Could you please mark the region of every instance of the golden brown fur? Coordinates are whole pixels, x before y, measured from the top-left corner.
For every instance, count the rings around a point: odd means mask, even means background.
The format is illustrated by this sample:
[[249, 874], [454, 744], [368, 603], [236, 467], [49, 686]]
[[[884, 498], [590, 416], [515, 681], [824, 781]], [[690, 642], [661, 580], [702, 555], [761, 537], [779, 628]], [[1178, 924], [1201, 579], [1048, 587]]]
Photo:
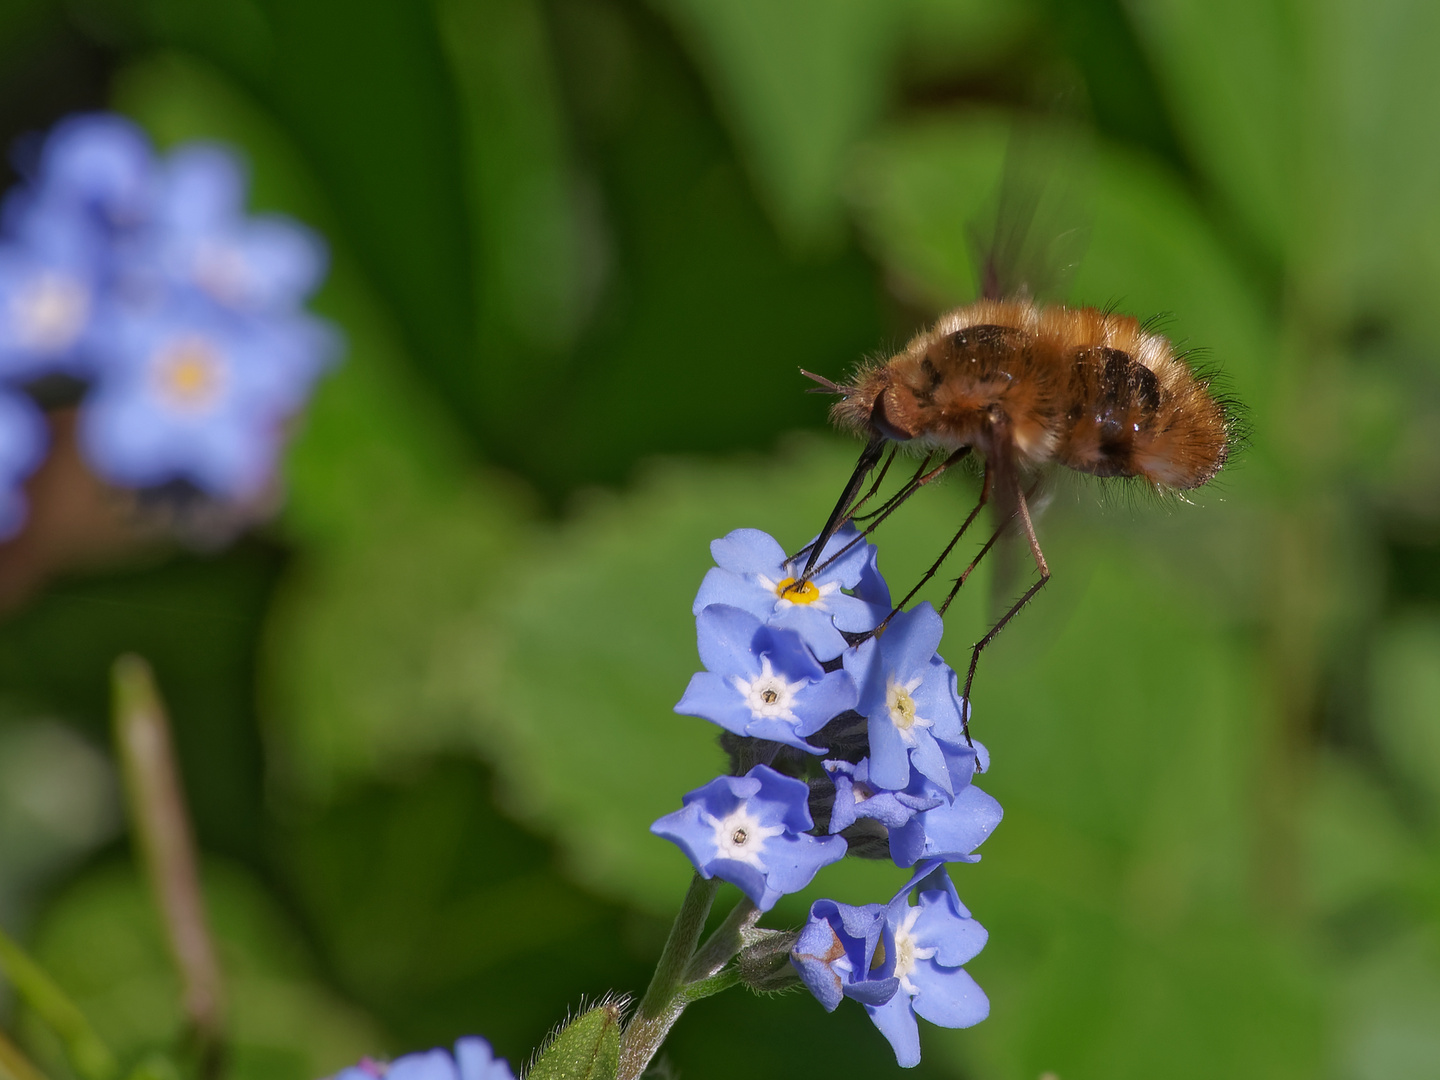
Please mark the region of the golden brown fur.
[[1042, 307], [1025, 300], [982, 300], [947, 313], [888, 361], [860, 370], [831, 413], [836, 424], [860, 432], [952, 450], [969, 445], [994, 462], [998, 453], [1024, 468], [1055, 463], [1100, 476], [1139, 476], [1160, 490], [1190, 489], [1208, 482], [1227, 461], [1235, 424], [1204, 378], [1197, 377], [1163, 337], [1150, 332], [1135, 318], [1090, 308]]

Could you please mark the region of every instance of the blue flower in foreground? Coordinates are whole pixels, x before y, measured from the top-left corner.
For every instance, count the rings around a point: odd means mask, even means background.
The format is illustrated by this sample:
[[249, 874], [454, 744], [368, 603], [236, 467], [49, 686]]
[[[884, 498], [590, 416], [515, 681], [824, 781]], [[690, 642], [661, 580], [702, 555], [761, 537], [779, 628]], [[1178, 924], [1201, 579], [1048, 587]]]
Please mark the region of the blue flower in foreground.
[[918, 813], [940, 806], [948, 798], [932, 785], [920, 773], [912, 771], [914, 781], [907, 790], [891, 791], [879, 788], [870, 782], [868, 758], [856, 764], [844, 761], [826, 761], [822, 763], [835, 788], [835, 797], [829, 828], [830, 833], [837, 833], [853, 825], [857, 819], [866, 818], [878, 821], [892, 831], [905, 825]]
[[302, 315], [261, 320], [238, 319], [211, 305], [193, 302], [147, 311], [129, 311], [115, 317], [105, 328], [112, 355], [85, 405], [81, 418], [82, 447], [95, 470], [116, 483], [143, 488], [183, 478], [214, 497], [235, 498], [258, 494], [271, 478], [287, 418], [299, 408], [316, 376], [333, 354], [335, 342], [326, 325]]
[[762, 911], [769, 910], [780, 896], [802, 890], [822, 867], [843, 858], [847, 844], [842, 837], [808, 835], [813, 823], [808, 807], [809, 786], [802, 781], [787, 777], [764, 765], [757, 765], [743, 777], [722, 776], [684, 796], [684, 808], [655, 821], [650, 831], [677, 844], [705, 878], [718, 877], [739, 887]]
[[889, 835], [891, 856], [896, 865], [909, 868], [922, 860], [938, 859], [946, 862], [976, 862], [980, 857], [973, 851], [991, 834], [1004, 815], [1001, 806], [993, 797], [971, 785], [957, 793], [954, 800], [919, 813], [897, 828], [892, 828]]
[[216, 302], [235, 310], [259, 314], [292, 309], [304, 301], [324, 276], [326, 261], [325, 245], [309, 229], [282, 217], [246, 215], [243, 205], [248, 179], [239, 157], [221, 145], [196, 142], [178, 148], [165, 160], [158, 185], [148, 246], [162, 273], [176, 286], [198, 289]]
[[875, 956], [883, 941], [887, 929], [885, 904], [854, 906], [820, 899], [811, 906], [809, 918], [791, 951], [790, 959], [802, 981], [827, 1011], [833, 1011], [845, 995], [868, 1004], [883, 1004], [897, 992], [900, 981], [893, 976], [894, 951], [884, 947], [878, 964]]
[[876, 550], [848, 525], [828, 542], [816, 567], [824, 566], [808, 582], [798, 583], [806, 559], [788, 560], [780, 544], [761, 530], [738, 529], [710, 545], [717, 566], [706, 574], [692, 608], [697, 615], [711, 604], [723, 604], [744, 609], [768, 624], [796, 631], [821, 661], [831, 660], [848, 646], [841, 632], [863, 633], [871, 629], [889, 612], [888, 606], [882, 611], [867, 601], [845, 593], [865, 580], [873, 590], [884, 589], [874, 565]]
[[898, 988], [893, 997], [881, 1004], [866, 1004], [866, 1009], [876, 1026], [893, 1046], [899, 1066], [911, 1067], [919, 1063], [920, 1051], [917, 1015], [941, 1027], [960, 1028], [971, 1026], [988, 1017], [989, 1003], [984, 993], [962, 966], [982, 950], [988, 934], [961, 903], [947, 874], [939, 869], [923, 883], [933, 887], [921, 892], [917, 906], [907, 903], [914, 879], [887, 905], [886, 918]]
[[386, 1066], [367, 1060], [341, 1071], [331, 1080], [372, 1080], [382, 1077], [386, 1080], [514, 1080], [514, 1075], [505, 1059], [495, 1058], [488, 1042], [478, 1036], [458, 1039], [453, 1055], [442, 1049], [405, 1055]]
[[844, 666], [860, 687], [859, 712], [867, 717], [870, 753], [869, 777], [878, 787], [894, 791], [906, 789], [911, 781], [911, 765], [950, 796], [969, 777], [951, 778], [941, 741], [957, 747], [964, 742], [960, 701], [955, 686], [955, 674], [935, 653], [944, 631], [941, 618], [927, 601], [895, 616], [883, 634], [844, 654]]
[[697, 616], [699, 654], [708, 671], [694, 675], [675, 711], [707, 719], [736, 734], [780, 742], [815, 754], [824, 751], [805, 742], [803, 738], [821, 729], [831, 718], [855, 706], [857, 694], [852, 678], [842, 670], [826, 673], [795, 631], [767, 626], [744, 609], [712, 604]]
[[21, 483], [41, 462], [48, 444], [48, 430], [40, 412], [27, 398], [0, 390], [0, 539], [8, 538], [18, 531], [24, 521], [26, 505]]

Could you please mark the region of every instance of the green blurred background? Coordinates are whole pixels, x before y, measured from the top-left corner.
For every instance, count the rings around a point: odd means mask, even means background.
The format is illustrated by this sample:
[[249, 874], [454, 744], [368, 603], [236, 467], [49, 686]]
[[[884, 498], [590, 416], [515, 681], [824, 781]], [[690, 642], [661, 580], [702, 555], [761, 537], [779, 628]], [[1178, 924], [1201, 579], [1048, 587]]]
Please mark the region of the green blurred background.
[[[232, 1077], [310, 1080], [368, 1052], [398, 1053], [481, 1032], [517, 1064], [580, 996], [643, 988], [687, 879], [687, 864], [646, 826], [722, 767], [709, 725], [670, 713], [696, 663], [689, 606], [715, 535], [758, 525], [794, 549], [821, 524], [857, 449], [831, 433], [797, 366], [837, 377], [974, 294], [966, 228], [992, 203], [1013, 118], [1040, 121], [1081, 148], [1053, 166], [1082, 203], [1088, 242], [1067, 299], [1170, 317], [1168, 333], [1207, 352], [1248, 407], [1254, 444], [1193, 506], [1109, 496], [1100, 484], [1061, 480], [1039, 526], [1056, 579], [986, 656], [975, 689], [975, 730], [995, 759], [983, 784], [1007, 810], [980, 863], [954, 872], [962, 896], [992, 936], [970, 969], [992, 998], [991, 1019], [967, 1032], [924, 1028], [922, 1075], [992, 1080], [1260, 1077], [1406, 1080], [1440, 1076], [1440, 64], [1440, 4], [1415, 0], [7, 0], [0, 4], [0, 135], [7, 142], [77, 109], [113, 107], [140, 119], [162, 145], [201, 135], [237, 142], [253, 164], [255, 206], [295, 213], [330, 237], [334, 270], [316, 306], [343, 327], [350, 350], [301, 425], [287, 462], [287, 503], [276, 522], [221, 552], [133, 547], [54, 575], [0, 624], [0, 923], [27, 943], [127, 1058], [176, 1036], [176, 986], [123, 829], [105, 726], [108, 664], [124, 649], [150, 657], [170, 702], [231, 995]], [[735, 990], [687, 1012], [665, 1050], [676, 1076], [700, 1077], [898, 1074], [888, 1047], [851, 1002], [831, 1017], [802, 995], [764, 1001]], [[881, 535], [881, 566], [898, 586], [918, 576], [974, 495], [963, 478], [917, 497]], [[817, 894], [858, 902], [886, 898], [903, 875], [891, 866], [844, 864], [777, 909], [771, 925], [794, 923]], [[945, 655], [961, 663], [998, 595], [984, 583], [951, 612]], [[56, 1077], [69, 1077], [53, 1039], [12, 999], [0, 996], [0, 1019]]]

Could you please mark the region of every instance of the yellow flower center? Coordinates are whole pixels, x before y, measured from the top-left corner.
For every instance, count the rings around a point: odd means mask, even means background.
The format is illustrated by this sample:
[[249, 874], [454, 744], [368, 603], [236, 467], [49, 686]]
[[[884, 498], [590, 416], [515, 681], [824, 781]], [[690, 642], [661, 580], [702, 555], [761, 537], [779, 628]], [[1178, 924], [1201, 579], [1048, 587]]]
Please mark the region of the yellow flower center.
[[161, 354], [156, 365], [156, 376], [161, 394], [173, 403], [188, 409], [203, 408], [212, 402], [219, 392], [223, 371], [212, 346], [201, 337], [188, 337], [172, 345]]
[[778, 583], [775, 590], [778, 597], [797, 604], [810, 604], [820, 599], [820, 590], [814, 583], [808, 580], [800, 580], [793, 577], [787, 577]]

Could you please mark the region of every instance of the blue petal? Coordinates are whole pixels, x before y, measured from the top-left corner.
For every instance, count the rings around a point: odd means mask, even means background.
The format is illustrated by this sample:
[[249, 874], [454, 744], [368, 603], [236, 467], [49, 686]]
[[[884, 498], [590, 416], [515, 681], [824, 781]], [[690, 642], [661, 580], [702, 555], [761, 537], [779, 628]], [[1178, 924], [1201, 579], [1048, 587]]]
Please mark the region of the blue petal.
[[939, 967], [933, 960], [918, 960], [910, 978], [919, 990], [911, 1002], [915, 1013], [932, 1023], [945, 1028], [966, 1028], [984, 1020], [989, 1014], [988, 998], [972, 977], [964, 969]]
[[753, 646], [757, 632], [763, 627], [761, 619], [741, 608], [722, 604], [711, 604], [697, 614], [697, 645], [701, 661], [708, 670], [722, 676], [753, 676], [761, 670], [759, 658]]
[[769, 617], [775, 608], [776, 598], [773, 591], [760, 586], [753, 581], [717, 566], [706, 573], [691, 609], [697, 616], [706, 608], [713, 605], [725, 605], [742, 609], [763, 620]]
[[484, 1039], [474, 1035], [457, 1040], [455, 1047], [455, 1058], [458, 1068], [460, 1080], [514, 1080], [514, 1075], [505, 1059], [495, 1057], [491, 1045]]
[[452, 1055], [441, 1049], [434, 1049], [427, 1052], [406, 1055], [392, 1062], [385, 1074], [385, 1080], [460, 1080]]
[[882, 703], [881, 707], [870, 715], [868, 726], [870, 757], [870, 778], [877, 787], [890, 790], [903, 790], [911, 779], [910, 750], [891, 720]]
[[739, 735], [749, 735], [748, 729], [752, 722], [752, 713], [728, 678], [709, 672], [700, 672], [693, 676], [682, 698], [673, 709], [676, 713], [705, 719]]
[[909, 996], [903, 993], [897, 993], [885, 1004], [877, 1006], [866, 1005], [866, 1009], [875, 1025], [890, 1043], [895, 1053], [898, 1066], [907, 1068], [917, 1066], [921, 1058], [918, 1027]]
[[718, 567], [736, 574], [762, 574], [777, 580], [784, 575], [786, 553], [776, 540], [761, 530], [742, 528], [733, 531], [723, 538], [711, 542], [711, 553]]

